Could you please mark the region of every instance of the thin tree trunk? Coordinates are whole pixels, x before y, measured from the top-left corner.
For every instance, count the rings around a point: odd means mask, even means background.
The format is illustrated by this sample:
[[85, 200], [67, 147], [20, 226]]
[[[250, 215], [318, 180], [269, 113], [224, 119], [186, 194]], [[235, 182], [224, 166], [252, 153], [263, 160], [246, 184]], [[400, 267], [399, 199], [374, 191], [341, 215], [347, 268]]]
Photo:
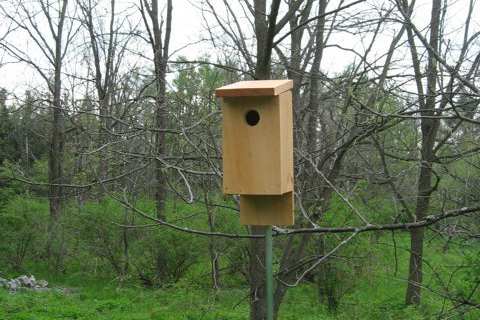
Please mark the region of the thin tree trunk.
[[[210, 257], [211, 271], [212, 287], [215, 291], [220, 288], [220, 282], [219, 265], [218, 254], [216, 250], [216, 241], [215, 237], [209, 237], [208, 241], [209, 241], [208, 245]], [[208, 193], [208, 184], [204, 191], [204, 200], [208, 218], [209, 232], [216, 232], [215, 223], [215, 218], [214, 214], [210, 205]]]
[[[323, 56], [324, 47], [325, 19], [324, 15], [326, 10], [327, 4], [327, 0], [320, 0], [318, 10], [319, 17], [315, 31], [315, 51], [310, 74], [309, 97], [307, 108], [306, 110], [307, 114], [306, 120], [307, 124], [307, 146], [306, 146], [308, 154], [314, 154], [317, 148], [319, 113], [321, 101], [320, 98], [320, 68]], [[332, 301], [335, 301], [334, 288], [329, 280], [331, 273], [330, 263], [326, 260], [317, 270], [315, 279], [317, 284], [320, 303], [327, 303], [330, 309], [334, 309]], [[327, 252], [324, 235], [320, 235], [316, 244], [319, 255], [325, 255]], [[318, 181], [313, 180], [309, 177], [306, 178], [310, 186], [317, 184]]]
[[[155, 135], [156, 157], [161, 158], [164, 156], [166, 144], [165, 143], [165, 132], [161, 129], [165, 129], [167, 122], [166, 87], [166, 72], [168, 59], [169, 45], [171, 29], [172, 5], [172, 1], [169, 0], [167, 4], [167, 15], [165, 35], [165, 39], [162, 43], [162, 35], [161, 24], [158, 15], [158, 0], [152, 0], [150, 15], [152, 21], [153, 37], [153, 47], [155, 74], [155, 81], [157, 92], [155, 102], [156, 106], [155, 113], [155, 123], [157, 131]], [[162, 169], [164, 167], [161, 161], [157, 160], [155, 164], [156, 186], [156, 192], [155, 196], [156, 200], [157, 216], [160, 219], [165, 219], [164, 210], [166, 198], [166, 180]]]
[[[430, 198], [433, 191], [432, 181], [435, 139], [438, 129], [438, 119], [427, 118], [423, 117], [421, 121], [422, 141], [420, 171], [418, 179], [417, 199], [414, 220], [422, 220], [427, 215], [430, 205]], [[406, 292], [406, 304], [413, 304], [418, 305], [421, 301], [421, 288], [423, 277], [422, 267], [423, 251], [424, 229], [419, 228], [411, 231], [411, 245], [408, 284]], [[421, 116], [431, 117], [434, 113], [436, 93], [437, 69], [437, 63], [433, 53], [429, 51], [429, 59], [427, 69], [427, 96], [421, 111]], [[438, 51], [438, 41], [440, 21], [441, 5], [441, 0], [433, 0], [432, 7], [430, 28], [430, 45], [434, 50]]]
[[[122, 237], [123, 253], [123, 257], [124, 261], [123, 262], [122, 277], [123, 277], [127, 276], [130, 266], [129, 243], [130, 245], [129, 238], [129, 228], [127, 227], [123, 227], [122, 230]], [[131, 225], [134, 223], [129, 219], [130, 213], [130, 209], [126, 208], [124, 208], [124, 217], [123, 221], [124, 225]]]
[[[320, 66], [323, 55], [323, 44], [325, 20], [324, 14], [326, 9], [327, 2], [322, 0], [319, 5], [318, 12], [319, 18], [317, 24], [315, 38], [315, 51], [314, 58], [310, 72], [310, 90], [309, 103], [305, 111], [306, 112], [304, 120], [307, 124], [305, 127], [307, 135], [307, 148], [308, 152], [313, 152], [316, 146], [317, 132], [317, 113], [320, 104], [319, 97], [319, 76]], [[280, 263], [280, 270], [287, 270], [297, 262], [300, 257], [304, 255], [304, 249], [311, 240], [310, 236], [306, 235], [302, 237], [298, 246], [294, 245], [293, 239], [289, 239], [283, 253], [283, 257]], [[300, 51], [302, 38], [302, 34], [297, 31], [292, 33], [291, 38], [292, 53], [291, 64], [293, 70], [292, 74], [294, 77], [294, 93], [293, 98], [297, 97], [295, 106], [300, 106], [300, 83], [295, 87], [295, 78], [299, 78], [300, 62]], [[274, 318], [277, 319], [280, 306], [287, 291], [288, 287], [277, 281], [274, 300]], [[294, 280], [294, 274], [289, 272], [278, 275], [282, 281], [289, 282]], [[295, 17], [292, 17], [290, 24], [291, 30], [296, 30], [298, 25]], [[312, 181], [311, 183], [315, 184], [319, 181]], [[308, 15], [306, 13], [304, 20]]]
[[[109, 159], [108, 152], [110, 139], [111, 123], [110, 112], [111, 95], [114, 83], [113, 79], [115, 75], [114, 62], [115, 51], [117, 44], [114, 40], [117, 34], [114, 28], [115, 14], [115, 0], [110, 0], [110, 20], [108, 38], [108, 46], [105, 48], [103, 43], [106, 42], [103, 35], [99, 35], [95, 32], [94, 15], [94, 5], [89, 1], [85, 3], [79, 3], [84, 17], [83, 23], [87, 29], [89, 36], [95, 74], [94, 78], [99, 104], [99, 112], [98, 143], [100, 150], [98, 169], [98, 179], [102, 181], [106, 180], [108, 175]], [[106, 59], [104, 66], [105, 72], [102, 74], [102, 68], [101, 53], [105, 51]], [[102, 185], [99, 191], [99, 198], [101, 199], [107, 187]]]
[[[331, 259], [327, 259], [325, 262], [320, 265], [315, 279], [317, 284], [319, 300], [321, 304], [327, 305], [327, 307], [330, 312], [336, 312], [338, 305], [337, 293], [336, 292], [338, 284], [336, 280], [337, 278], [337, 273], [335, 269], [335, 266]], [[318, 256], [323, 256], [328, 253], [328, 249], [326, 243], [326, 235], [319, 235], [317, 243]]]
[[323, 56], [324, 44], [325, 16], [324, 16], [327, 4], [327, 0], [320, 0], [318, 14], [320, 17], [316, 28], [315, 43], [316, 46], [314, 58], [310, 74], [310, 95], [307, 110], [310, 114], [307, 129], [307, 149], [309, 153], [313, 153], [316, 147], [317, 135], [317, 128], [318, 120], [317, 116], [320, 105], [320, 90], [319, 86], [320, 66]]
[[[167, 122], [166, 72], [169, 54], [169, 47], [171, 31], [172, 15], [172, 0], [168, 0], [167, 3], [164, 38], [162, 38], [162, 26], [164, 21], [160, 21], [159, 15], [158, 0], [152, 0], [151, 5], [145, 0], [143, 0], [143, 5], [148, 13], [152, 25], [151, 29], [142, 10], [142, 13], [145, 24], [148, 31], [153, 52], [153, 60], [154, 64], [156, 93], [155, 100], [155, 126], [156, 130], [155, 137], [155, 164], [155, 188], [156, 214], [158, 219], [165, 220], [166, 218], [164, 211], [167, 191], [165, 174], [163, 173], [164, 166], [161, 160], [165, 153], [166, 147], [165, 138], [165, 130]], [[157, 278], [163, 279], [165, 275], [165, 267], [166, 263], [162, 248], [159, 247], [156, 259]]]
[[50, 185], [49, 192], [50, 223], [49, 228], [49, 238], [47, 244], [47, 256], [57, 255], [55, 261], [61, 259], [57, 256], [62, 254], [60, 250], [54, 250], [53, 248], [58, 240], [59, 229], [59, 221], [62, 212], [63, 188], [61, 184], [63, 183], [63, 166], [64, 144], [64, 117], [61, 96], [62, 81], [61, 77], [62, 67], [62, 37], [67, 5], [67, 0], [63, 1], [56, 35], [54, 65], [54, 82], [52, 86], [53, 90], [52, 113], [53, 117], [50, 141], [48, 164], [48, 180]]

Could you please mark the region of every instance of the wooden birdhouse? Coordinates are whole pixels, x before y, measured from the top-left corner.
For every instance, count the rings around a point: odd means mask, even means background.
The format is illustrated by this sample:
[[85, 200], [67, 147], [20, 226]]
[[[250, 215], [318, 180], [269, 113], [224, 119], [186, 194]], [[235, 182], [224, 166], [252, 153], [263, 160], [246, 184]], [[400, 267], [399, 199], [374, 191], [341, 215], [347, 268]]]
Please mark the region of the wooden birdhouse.
[[223, 128], [223, 189], [226, 194], [241, 194], [240, 200], [241, 220], [243, 224], [261, 225], [272, 224], [280, 224], [285, 225], [293, 223], [293, 155], [292, 100], [291, 89], [294, 83], [290, 80], [264, 80], [260, 81], [242, 81], [216, 89], [216, 96], [222, 98]]

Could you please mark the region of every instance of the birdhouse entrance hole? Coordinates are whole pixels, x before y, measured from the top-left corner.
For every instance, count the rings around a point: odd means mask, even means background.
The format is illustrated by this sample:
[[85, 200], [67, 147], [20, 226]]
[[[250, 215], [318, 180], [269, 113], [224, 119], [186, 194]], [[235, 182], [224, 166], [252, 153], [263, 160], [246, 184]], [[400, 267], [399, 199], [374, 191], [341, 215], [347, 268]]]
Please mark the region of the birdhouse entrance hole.
[[259, 113], [255, 110], [250, 110], [246, 113], [245, 118], [245, 119], [248, 125], [253, 126], [257, 125], [260, 120], [260, 116]]

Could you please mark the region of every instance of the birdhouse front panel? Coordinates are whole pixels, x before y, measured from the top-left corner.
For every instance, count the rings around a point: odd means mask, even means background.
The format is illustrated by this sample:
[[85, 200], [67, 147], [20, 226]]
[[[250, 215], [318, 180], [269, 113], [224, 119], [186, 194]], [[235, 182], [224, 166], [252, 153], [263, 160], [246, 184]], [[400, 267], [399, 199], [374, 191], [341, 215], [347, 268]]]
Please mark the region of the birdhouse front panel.
[[223, 119], [223, 167], [224, 173], [223, 182], [224, 192], [228, 194], [273, 195], [282, 194], [293, 190], [293, 141], [292, 118], [291, 91], [287, 91], [274, 96], [238, 96], [224, 97], [222, 105]]

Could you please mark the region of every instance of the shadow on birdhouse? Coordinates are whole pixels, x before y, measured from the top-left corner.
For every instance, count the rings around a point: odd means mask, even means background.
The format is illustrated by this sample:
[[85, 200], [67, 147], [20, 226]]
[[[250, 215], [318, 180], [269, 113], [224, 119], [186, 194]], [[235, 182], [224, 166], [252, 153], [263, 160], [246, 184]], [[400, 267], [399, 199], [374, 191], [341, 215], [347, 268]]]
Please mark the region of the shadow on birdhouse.
[[291, 89], [293, 84], [291, 80], [264, 80], [262, 81], [242, 81], [216, 89], [216, 96], [222, 98], [223, 128], [223, 191], [227, 194], [240, 194], [240, 220], [242, 224], [255, 225], [293, 225], [293, 139], [292, 100]]

